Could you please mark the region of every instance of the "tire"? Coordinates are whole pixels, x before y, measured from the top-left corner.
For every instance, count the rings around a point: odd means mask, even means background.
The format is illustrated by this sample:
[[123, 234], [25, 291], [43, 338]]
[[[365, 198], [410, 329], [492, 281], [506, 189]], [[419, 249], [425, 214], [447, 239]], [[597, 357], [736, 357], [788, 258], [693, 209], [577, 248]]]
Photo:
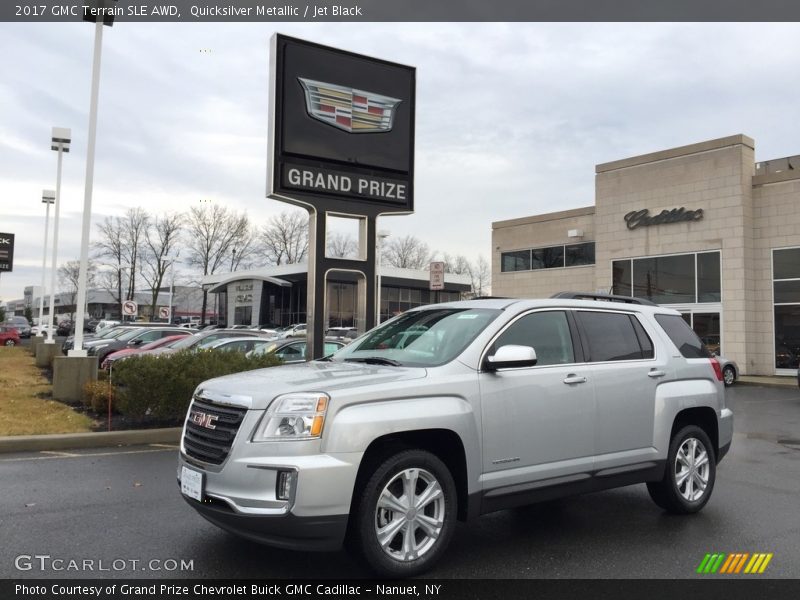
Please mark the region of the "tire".
[[16, 343], [13, 339], [9, 339], [8, 341], [7, 339], [4, 345], [8, 347], [12, 347], [16, 345]]
[[723, 377], [724, 385], [727, 387], [731, 386], [735, 383], [736, 377], [735, 369], [729, 365], [723, 369]]
[[[357, 500], [353, 510], [353, 526], [349, 546], [359, 554], [378, 575], [401, 578], [417, 575], [431, 568], [448, 546], [454, 532], [457, 508], [457, 495], [454, 480], [446, 465], [434, 454], [421, 450], [404, 450], [387, 458], [372, 472], [363, 488], [356, 491]], [[415, 485], [413, 494], [418, 501], [413, 507], [406, 499], [410, 485]], [[428, 490], [438, 490], [439, 493], [430, 499]]]
[[[664, 476], [660, 482], [647, 482], [647, 489], [652, 499], [659, 507], [673, 514], [689, 514], [697, 512], [703, 508], [712, 494], [716, 475], [716, 460], [715, 451], [706, 433], [698, 426], [688, 425], [676, 432], [671, 441]], [[703, 489], [697, 489], [700, 485], [704, 485]]]

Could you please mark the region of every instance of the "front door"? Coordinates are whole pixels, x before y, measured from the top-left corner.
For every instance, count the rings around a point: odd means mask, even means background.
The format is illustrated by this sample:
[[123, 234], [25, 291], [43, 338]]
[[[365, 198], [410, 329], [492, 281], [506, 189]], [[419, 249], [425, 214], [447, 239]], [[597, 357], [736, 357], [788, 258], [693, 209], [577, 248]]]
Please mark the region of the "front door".
[[593, 450], [593, 424], [595, 413], [593, 387], [588, 366], [577, 362], [576, 336], [567, 311], [546, 310], [527, 313], [510, 324], [486, 352], [490, 356], [499, 348], [507, 344], [530, 346], [537, 352], [537, 366], [480, 373], [481, 407], [484, 446], [483, 453], [484, 488], [489, 489], [546, 479], [557, 478], [591, 471]]

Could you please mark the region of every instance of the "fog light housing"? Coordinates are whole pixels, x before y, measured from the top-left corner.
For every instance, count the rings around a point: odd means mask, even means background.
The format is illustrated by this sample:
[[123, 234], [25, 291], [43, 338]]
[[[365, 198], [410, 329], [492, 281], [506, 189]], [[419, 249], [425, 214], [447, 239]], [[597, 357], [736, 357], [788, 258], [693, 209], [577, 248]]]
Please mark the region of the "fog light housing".
[[287, 501], [291, 500], [293, 487], [294, 487], [295, 473], [294, 471], [278, 471], [278, 475], [276, 483], [276, 499]]

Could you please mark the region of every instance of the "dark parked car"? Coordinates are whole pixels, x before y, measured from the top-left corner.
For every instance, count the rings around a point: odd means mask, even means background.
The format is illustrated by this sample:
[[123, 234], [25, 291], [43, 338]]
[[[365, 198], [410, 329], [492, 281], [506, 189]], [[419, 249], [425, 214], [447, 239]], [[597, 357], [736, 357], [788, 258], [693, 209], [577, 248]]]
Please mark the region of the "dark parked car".
[[74, 325], [72, 321], [68, 320], [64, 320], [59, 323], [56, 330], [56, 336], [67, 336], [71, 335], [74, 331]]

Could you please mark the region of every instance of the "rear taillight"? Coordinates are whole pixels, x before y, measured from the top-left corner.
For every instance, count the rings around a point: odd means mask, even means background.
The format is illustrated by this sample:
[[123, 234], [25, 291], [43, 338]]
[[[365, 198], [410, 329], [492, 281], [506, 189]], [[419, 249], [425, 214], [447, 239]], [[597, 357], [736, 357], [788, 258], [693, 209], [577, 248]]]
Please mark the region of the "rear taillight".
[[721, 366], [717, 358], [711, 357], [710, 361], [715, 374], [718, 381], [723, 381], [723, 375]]

